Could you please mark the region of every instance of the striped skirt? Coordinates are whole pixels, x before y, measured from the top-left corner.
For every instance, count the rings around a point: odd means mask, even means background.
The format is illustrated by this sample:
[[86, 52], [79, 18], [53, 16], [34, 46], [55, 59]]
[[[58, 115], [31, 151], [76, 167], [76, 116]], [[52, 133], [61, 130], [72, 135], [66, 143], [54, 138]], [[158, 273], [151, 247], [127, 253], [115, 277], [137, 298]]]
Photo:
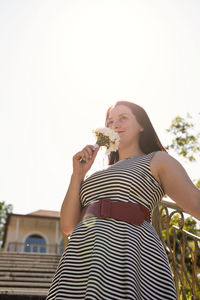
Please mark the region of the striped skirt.
[[105, 300], [109, 299], [122, 300], [122, 299], [139, 300], [154, 300], [177, 299], [168, 260], [160, 240], [156, 232], [150, 223], [145, 221], [141, 226], [135, 226], [124, 222], [111, 219], [99, 219], [93, 217], [80, 222], [74, 230], [71, 236], [67, 247], [61, 258], [54, 277], [46, 300], [83, 299], [93, 300], [100, 299]]

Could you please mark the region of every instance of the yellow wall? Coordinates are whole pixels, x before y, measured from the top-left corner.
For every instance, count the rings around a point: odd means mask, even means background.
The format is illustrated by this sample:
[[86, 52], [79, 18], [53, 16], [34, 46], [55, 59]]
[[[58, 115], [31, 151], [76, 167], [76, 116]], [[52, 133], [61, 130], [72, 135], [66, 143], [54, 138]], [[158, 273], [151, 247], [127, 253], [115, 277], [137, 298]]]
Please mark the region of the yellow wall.
[[[19, 252], [23, 251], [24, 245], [19, 245], [14, 250], [14, 245], [9, 249], [9, 242], [25, 243], [27, 237], [33, 234], [37, 234], [43, 237], [48, 245], [52, 245], [48, 250], [49, 253], [53, 253], [55, 250], [55, 246], [56, 244], [60, 245], [61, 240], [63, 239], [63, 235], [60, 229], [60, 225], [59, 218], [50, 218], [19, 216], [11, 215], [9, 224], [7, 230], [7, 235], [5, 244], [4, 249], [7, 251], [15, 251]], [[15, 246], [16, 247], [16, 243]]]

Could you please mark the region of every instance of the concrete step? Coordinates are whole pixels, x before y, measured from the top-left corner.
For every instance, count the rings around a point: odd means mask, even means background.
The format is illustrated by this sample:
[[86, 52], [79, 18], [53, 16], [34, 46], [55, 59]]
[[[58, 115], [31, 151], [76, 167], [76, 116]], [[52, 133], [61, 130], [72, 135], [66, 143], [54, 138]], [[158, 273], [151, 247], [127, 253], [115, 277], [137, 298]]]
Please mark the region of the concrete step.
[[1, 294], [0, 292], [1, 297], [0, 295], [0, 300], [46, 300], [46, 296], [30, 295], [18, 295], [14, 294], [16, 295], [10, 294]]
[[22, 257], [20, 256], [16, 257], [12, 256], [14, 257], [10, 257], [4, 256], [3, 258], [0, 254], [0, 263], [6, 261], [11, 261], [9, 262], [16, 261], [23, 262], [34, 261], [32, 260], [39, 262], [46, 262], [48, 263], [53, 262], [57, 262], [60, 258], [61, 257], [56, 258], [58, 257], [53, 258], [49, 257], [45, 258], [41, 258], [27, 257]]
[[16, 253], [2, 252], [4, 253], [0, 253], [0, 300], [18, 300], [16, 299], [25, 300], [45, 300], [47, 294], [54, 275], [60, 259], [61, 255], [54, 254]]
[[47, 278], [39, 277], [25, 277], [19, 276], [21, 277], [15, 276], [0, 276], [0, 282], [6, 282], [4, 281], [15, 282], [13, 281], [18, 282], [40, 282], [45, 283], [43, 282], [50, 283], [51, 283], [52, 279], [51, 277]]
[[31, 258], [38, 259], [36, 258], [42, 259], [40, 258], [45, 259], [56, 258], [56, 259], [61, 257], [61, 255], [57, 254], [38, 253], [28, 253], [24, 252], [26, 253], [18, 252], [0, 252], [0, 257], [18, 257], [27, 258]]
[[1, 280], [0, 285], [0, 287], [6, 288], [7, 287], [27, 287], [31, 289], [36, 288], [46, 288], [48, 289], [50, 285], [50, 283], [43, 282], [37, 283], [39, 282], [20, 282], [22, 281], [16, 282], [10, 281], [6, 282], [2, 282]]
[[24, 268], [37, 268], [39, 266], [40, 268], [44, 268], [44, 269], [48, 268], [49, 269], [53, 268], [54, 269], [56, 268], [58, 264], [56, 263], [40, 263], [32, 261], [24, 263], [19, 263], [16, 261], [12, 262], [6, 262], [0, 263], [1, 268], [7, 268], [11, 267], [12, 268], [16, 267], [20, 268], [19, 267], [23, 269]]
[[38, 272], [36, 273], [40, 272], [49, 273], [55, 272], [56, 269], [54, 268], [41, 268], [36, 266], [35, 268], [31, 267], [31, 268], [24, 266], [23, 268], [21, 267], [9, 267], [9, 269], [6, 267], [1, 267], [0, 265], [0, 271], [7, 271], [14, 272], [12, 271], [22, 272], [20, 271], [33, 272], [31, 273]]
[[[29, 278], [29, 277], [33, 278], [33, 274], [29, 272], [24, 272], [18, 271], [20, 272], [0, 272], [0, 281], [2, 277], [3, 278], [5, 276], [15, 277], [19, 277], [17, 278], [24, 277]], [[49, 273], [39, 272], [34, 272], [34, 278], [52, 278], [52, 273], [48, 272]]]
[[43, 253], [37, 252], [31, 253], [33, 252], [29, 253], [31, 252], [25, 252], [9, 251], [1, 251], [2, 254], [14, 255], [18, 254], [22, 255], [20, 254], [25, 255], [31, 255], [46, 256], [46, 255], [53, 256], [58, 256], [61, 254], [53, 253]]
[[6, 290], [1, 287], [0, 288], [0, 299], [2, 299], [2, 295], [11, 295], [13, 296], [13, 300], [15, 300], [14, 296], [12, 295], [31, 295], [46, 296], [48, 292], [48, 289], [42, 288], [38, 288], [33, 290], [33, 289], [31, 290], [23, 288], [15, 287], [8, 287]]

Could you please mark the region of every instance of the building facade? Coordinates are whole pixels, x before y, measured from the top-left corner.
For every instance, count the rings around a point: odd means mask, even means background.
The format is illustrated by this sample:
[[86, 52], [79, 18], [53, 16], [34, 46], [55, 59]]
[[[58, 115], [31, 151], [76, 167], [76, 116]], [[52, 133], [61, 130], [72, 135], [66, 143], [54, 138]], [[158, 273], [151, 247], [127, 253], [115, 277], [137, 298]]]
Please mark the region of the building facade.
[[26, 215], [20, 214], [14, 214], [12, 213], [8, 215], [4, 236], [2, 247], [4, 251], [13, 252], [20, 252], [43, 253], [54, 253], [61, 254], [66, 246], [68, 241], [68, 237], [63, 235], [60, 228], [60, 217], [58, 211], [39, 210]]

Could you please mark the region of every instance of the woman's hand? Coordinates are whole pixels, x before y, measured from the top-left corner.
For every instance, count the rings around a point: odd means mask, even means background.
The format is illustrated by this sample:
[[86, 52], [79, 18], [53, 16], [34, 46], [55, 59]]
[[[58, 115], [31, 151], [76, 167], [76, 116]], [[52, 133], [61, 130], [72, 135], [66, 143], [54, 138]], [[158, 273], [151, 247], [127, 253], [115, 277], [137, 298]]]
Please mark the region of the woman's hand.
[[88, 172], [92, 165], [96, 157], [99, 148], [94, 148], [94, 146], [92, 145], [86, 145], [80, 152], [76, 153], [73, 157], [73, 174], [74, 176], [78, 176], [81, 180], [83, 180], [87, 172]]

